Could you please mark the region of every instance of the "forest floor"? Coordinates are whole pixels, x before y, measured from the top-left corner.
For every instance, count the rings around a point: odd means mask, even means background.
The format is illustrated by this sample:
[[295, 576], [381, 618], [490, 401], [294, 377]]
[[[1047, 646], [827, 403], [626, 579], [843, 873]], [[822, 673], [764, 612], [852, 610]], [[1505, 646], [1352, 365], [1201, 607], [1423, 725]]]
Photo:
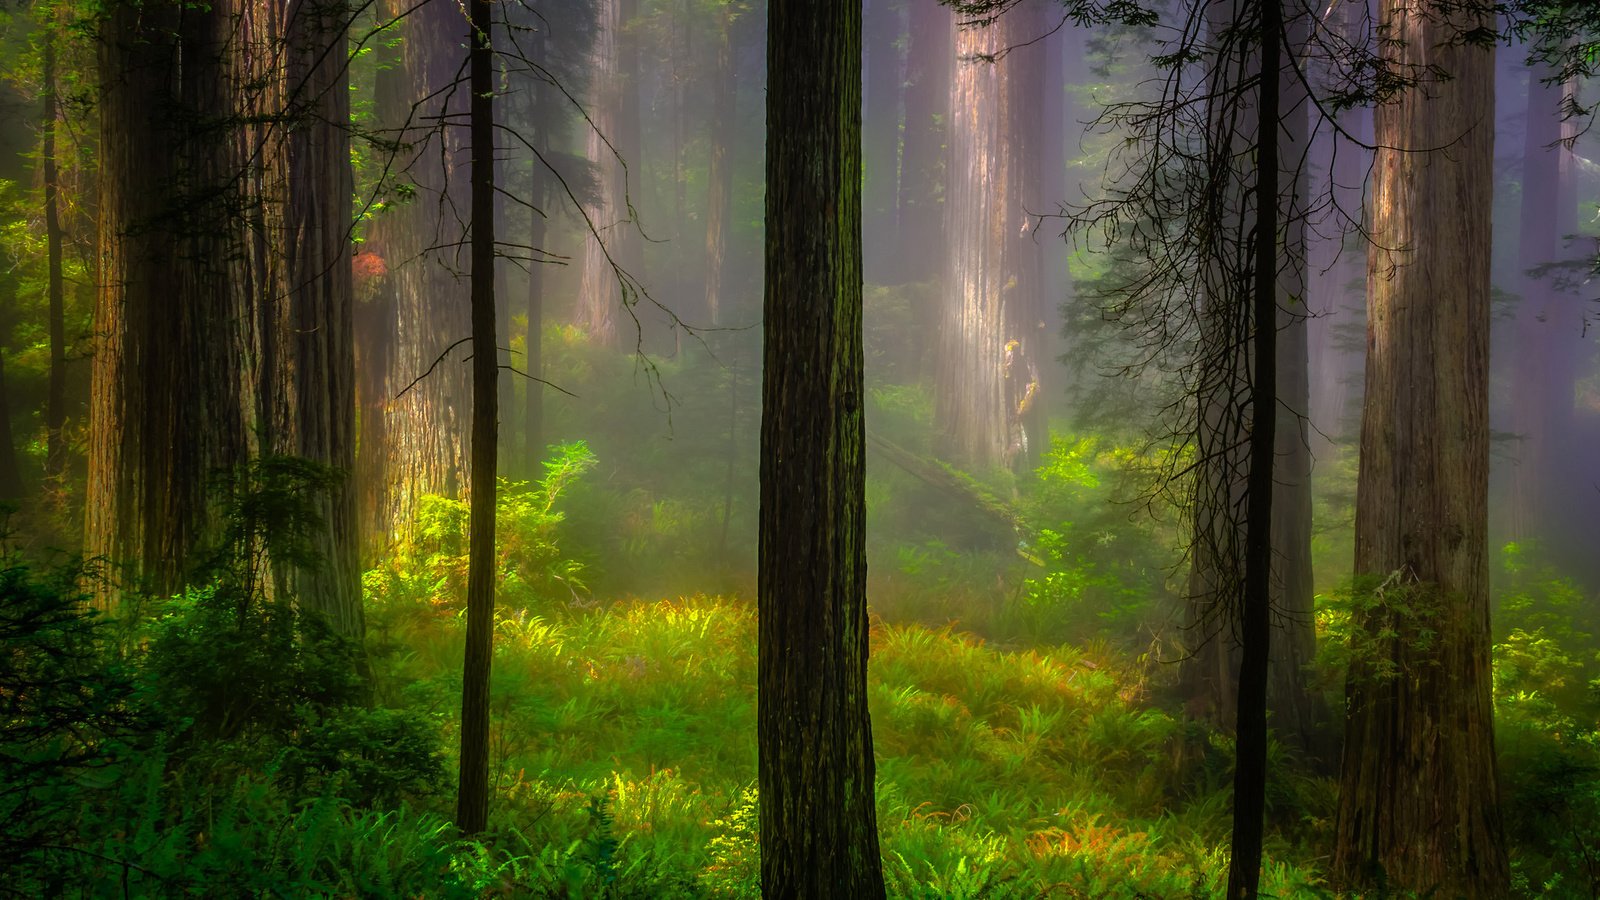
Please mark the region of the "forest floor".
[[[1145, 667], [1108, 649], [1059, 648], [1004, 652], [958, 630], [878, 623], [873, 626], [870, 698], [877, 759], [878, 817], [889, 890], [896, 897], [1185, 897], [1217, 895], [1225, 882], [1231, 749], [1222, 738], [1176, 719], [1150, 703]], [[494, 826], [538, 853], [530, 864], [577, 896], [757, 895], [755, 616], [748, 603], [699, 596], [537, 615], [514, 611], [500, 616], [495, 665], [493, 763], [498, 782]], [[462, 639], [454, 611], [412, 608], [377, 615], [381, 680], [397, 702], [432, 711], [442, 723], [444, 746], [453, 746]], [[1269, 841], [1263, 888], [1272, 897], [1327, 895], [1313, 861], [1304, 852], [1331, 817], [1334, 784], [1281, 765], [1268, 813], [1279, 826]]]

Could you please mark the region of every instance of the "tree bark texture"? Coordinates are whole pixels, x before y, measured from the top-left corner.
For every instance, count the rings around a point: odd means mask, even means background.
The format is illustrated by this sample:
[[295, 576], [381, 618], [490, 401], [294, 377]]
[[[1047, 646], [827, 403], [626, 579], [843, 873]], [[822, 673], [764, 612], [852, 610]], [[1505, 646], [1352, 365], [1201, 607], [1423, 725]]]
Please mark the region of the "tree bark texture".
[[467, 622], [464, 658], [457, 824], [465, 834], [477, 834], [487, 827], [489, 792], [490, 689], [497, 568], [495, 554], [498, 372], [495, 289], [495, 139], [493, 109], [493, 0], [471, 0], [469, 46], [471, 193], [470, 245], [471, 259], [472, 389], [471, 488]]
[[[87, 546], [159, 594], [177, 590], [193, 574], [194, 552], [209, 540], [218, 524], [206, 494], [215, 477], [265, 453], [295, 455], [349, 472], [354, 454], [353, 346], [349, 247], [351, 180], [347, 134], [348, 94], [343, 56], [348, 21], [343, 7], [256, 2], [195, 7], [176, 4], [115, 5], [104, 24], [100, 53], [102, 172], [100, 268], [92, 394]], [[281, 563], [274, 589], [323, 614], [343, 633], [358, 637], [363, 627], [349, 487], [317, 500], [322, 523], [312, 540], [321, 562], [293, 572]]]
[[758, 723], [762, 894], [769, 898], [881, 898], [885, 895], [875, 817], [873, 752], [867, 701], [868, 622], [866, 605], [864, 407], [862, 323], [861, 178], [861, 4], [855, 0], [773, 0], [769, 6], [767, 110], [764, 355], [758, 587]]
[[397, 142], [391, 167], [415, 189], [409, 201], [391, 191], [368, 233], [367, 249], [383, 260], [386, 273], [365, 300], [362, 318], [373, 331], [363, 330], [360, 387], [363, 412], [358, 471], [360, 518], [368, 561], [410, 532], [421, 495], [459, 496], [468, 492], [468, 442], [470, 319], [463, 251], [468, 200], [463, 128], [443, 124], [464, 121], [469, 91], [450, 88], [461, 67], [460, 41], [442, 36], [464, 34], [465, 23], [457, 6], [445, 0], [427, 0], [415, 6], [395, 0], [382, 6], [379, 16], [387, 23], [401, 16], [399, 57], [377, 74], [376, 113], [385, 136]]
[[[987, 28], [959, 28], [954, 31], [945, 197], [947, 252], [936, 382], [935, 425], [941, 455], [978, 471], [1007, 464], [1019, 470], [1030, 469], [1045, 438], [1040, 428], [1037, 373], [1044, 361], [1039, 245], [1032, 240], [1033, 221], [1025, 204], [1037, 196], [1039, 177], [1039, 96], [1043, 75], [1043, 46], [1021, 46], [1044, 32], [1041, 5], [1025, 1]], [[1034, 401], [1025, 405], [1007, 389], [1007, 344], [1016, 341], [1022, 364], [1033, 366]], [[1012, 48], [996, 62], [984, 59]]]
[[637, 13], [637, 0], [598, 0], [598, 18], [591, 65], [586, 142], [589, 160], [596, 170], [596, 196], [583, 207], [592, 232], [585, 237], [576, 321], [596, 344], [613, 348], [621, 342], [620, 322], [634, 320], [629, 310], [638, 298], [631, 281], [618, 278], [617, 266], [634, 278], [642, 276], [643, 242], [633, 215], [630, 191], [637, 182], [637, 155], [640, 142], [637, 39], [629, 32]]
[[1382, 878], [1390, 888], [1464, 898], [1505, 896], [1509, 879], [1498, 803], [1492, 715], [1486, 534], [1488, 458], [1488, 357], [1494, 89], [1494, 50], [1453, 40], [1462, 28], [1489, 23], [1393, 0], [1382, 0], [1383, 52], [1401, 63], [1439, 67], [1451, 77], [1410, 91], [1375, 112], [1377, 155], [1371, 213], [1375, 242], [1369, 253], [1367, 361], [1356, 522], [1356, 573], [1381, 583], [1355, 622], [1364, 645], [1349, 669], [1344, 756], [1333, 870], [1348, 886], [1362, 887]]
[[139, 586], [161, 595], [181, 588], [192, 570], [192, 552], [213, 533], [217, 523], [206, 494], [214, 472], [238, 466], [254, 451], [254, 399], [249, 389], [257, 313], [249, 304], [247, 266], [254, 253], [241, 235], [242, 219], [255, 213], [241, 192], [239, 130], [228, 126], [234, 115], [231, 92], [239, 79], [227, 66], [228, 40], [239, 11], [227, 1], [203, 8], [165, 2], [137, 5], [119, 1], [105, 13], [99, 45], [101, 142], [99, 284], [96, 303], [85, 552], [106, 559]]

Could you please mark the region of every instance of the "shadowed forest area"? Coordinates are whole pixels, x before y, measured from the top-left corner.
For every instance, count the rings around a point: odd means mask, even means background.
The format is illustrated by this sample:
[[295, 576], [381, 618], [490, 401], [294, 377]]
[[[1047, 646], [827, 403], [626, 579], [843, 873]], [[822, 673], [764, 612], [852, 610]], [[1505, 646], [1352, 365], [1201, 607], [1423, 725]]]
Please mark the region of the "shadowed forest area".
[[1600, 897], [1600, 135], [1600, 4], [1579, 0], [6, 0], [0, 4], [0, 894], [23, 897], [780, 898]]

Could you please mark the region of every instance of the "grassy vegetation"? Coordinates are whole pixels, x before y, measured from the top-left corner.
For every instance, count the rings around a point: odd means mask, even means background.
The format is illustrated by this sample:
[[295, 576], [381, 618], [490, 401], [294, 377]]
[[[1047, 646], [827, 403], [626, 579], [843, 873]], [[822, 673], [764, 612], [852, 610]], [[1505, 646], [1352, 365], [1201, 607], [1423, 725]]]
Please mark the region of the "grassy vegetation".
[[[82, 603], [83, 570], [32, 566], [13, 553], [0, 564], [0, 685], [0, 785], [0, 891], [26, 896], [385, 897], [755, 897], [758, 892], [754, 598], [701, 595], [597, 600], [595, 558], [571, 551], [566, 510], [597, 463], [584, 444], [557, 448], [539, 481], [507, 484], [500, 504], [499, 601], [493, 691], [491, 830], [464, 841], [450, 823], [462, 652], [466, 506], [448, 498], [428, 498], [411, 537], [366, 575], [368, 637], [364, 655], [281, 601], [255, 595], [226, 552], [209, 584], [173, 598], [151, 598], [107, 622]], [[1210, 897], [1221, 893], [1227, 864], [1232, 748], [1227, 737], [1183, 717], [1154, 622], [1176, 599], [1160, 557], [1171, 527], [1133, 522], [1111, 502], [1119, 467], [1144, 464], [1135, 455], [1088, 440], [1058, 440], [1033, 489], [1024, 548], [942, 545], [929, 530], [879, 538], [875, 601], [869, 686], [877, 761], [878, 818], [892, 897]], [[1600, 896], [1600, 625], [1590, 598], [1523, 547], [1508, 547], [1497, 587], [1496, 702], [1508, 835], [1519, 896]], [[1270, 762], [1266, 894], [1278, 897], [1334, 896], [1323, 880], [1337, 785], [1276, 745]], [[1356, 637], [1348, 634], [1350, 589], [1320, 597], [1318, 680], [1335, 702]], [[278, 481], [308, 474], [289, 465], [255, 472], [259, 489], [294, 498]], [[646, 565], [661, 550], [649, 544], [599, 557], [611, 566]], [[894, 493], [916, 487], [879, 482], [878, 521], [895, 518]], [[240, 541], [272, 540], [272, 522], [256, 522]]]

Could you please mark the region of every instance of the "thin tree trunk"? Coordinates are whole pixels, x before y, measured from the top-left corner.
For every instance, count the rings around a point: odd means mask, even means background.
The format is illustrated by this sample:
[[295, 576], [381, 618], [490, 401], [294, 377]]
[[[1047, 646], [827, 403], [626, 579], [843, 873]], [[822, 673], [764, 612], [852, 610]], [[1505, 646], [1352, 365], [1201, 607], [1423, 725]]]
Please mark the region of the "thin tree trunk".
[[885, 897], [874, 801], [874, 763], [867, 700], [868, 627], [866, 593], [861, 234], [861, 7], [858, 0], [772, 0], [769, 7], [767, 104], [765, 332], [758, 580], [758, 729], [762, 890], [767, 898]]
[[1451, 77], [1408, 92], [1376, 110], [1377, 156], [1372, 204], [1373, 245], [1369, 252], [1368, 356], [1356, 522], [1356, 574], [1377, 584], [1354, 622], [1360, 642], [1348, 676], [1345, 745], [1333, 871], [1351, 889], [1382, 882], [1390, 889], [1466, 898], [1506, 896], [1509, 876], [1499, 808], [1492, 720], [1487, 548], [1489, 274], [1493, 169], [1494, 51], [1453, 39], [1466, 28], [1493, 24], [1465, 13], [1444, 14], [1396, 0], [1382, 0], [1380, 23], [1390, 37], [1381, 52], [1403, 66], [1437, 66]]
[[4, 365], [5, 350], [0, 346], [0, 500], [20, 500], [23, 492], [22, 479], [17, 457], [11, 421], [11, 407], [9, 389], [6, 381]]
[[714, 327], [722, 325], [726, 316], [722, 294], [725, 275], [728, 234], [727, 224], [732, 214], [732, 204], [734, 161], [732, 155], [735, 141], [737, 80], [733, 41], [734, 7], [731, 2], [724, 2], [721, 9], [715, 69], [712, 80], [713, 102], [709, 139], [710, 151], [706, 216], [704, 285], [707, 320]]
[[57, 100], [56, 93], [56, 51], [53, 25], [47, 24], [44, 39], [43, 70], [43, 93], [44, 97], [42, 162], [43, 168], [48, 276], [48, 328], [50, 347], [48, 382], [45, 418], [47, 448], [45, 470], [48, 477], [61, 478], [66, 468], [65, 426], [66, 418], [65, 324], [62, 264], [62, 232], [58, 209], [59, 179], [56, 149]]
[[493, 0], [472, 0], [469, 45], [471, 177], [471, 306], [473, 357], [472, 459], [467, 618], [463, 679], [460, 762], [457, 824], [466, 835], [484, 831], [488, 814], [489, 702], [496, 575], [495, 532], [497, 443], [497, 379], [494, 215], [495, 211], [492, 28]]
[[1240, 611], [1241, 656], [1238, 685], [1232, 839], [1227, 897], [1244, 900], [1258, 895], [1264, 829], [1267, 752], [1267, 701], [1272, 633], [1273, 491], [1278, 402], [1277, 353], [1279, 254], [1279, 119], [1282, 11], [1277, 0], [1263, 0], [1258, 11], [1259, 71], [1257, 98], [1254, 247], [1252, 322], [1253, 381], [1249, 397], [1250, 423], [1243, 590]]

